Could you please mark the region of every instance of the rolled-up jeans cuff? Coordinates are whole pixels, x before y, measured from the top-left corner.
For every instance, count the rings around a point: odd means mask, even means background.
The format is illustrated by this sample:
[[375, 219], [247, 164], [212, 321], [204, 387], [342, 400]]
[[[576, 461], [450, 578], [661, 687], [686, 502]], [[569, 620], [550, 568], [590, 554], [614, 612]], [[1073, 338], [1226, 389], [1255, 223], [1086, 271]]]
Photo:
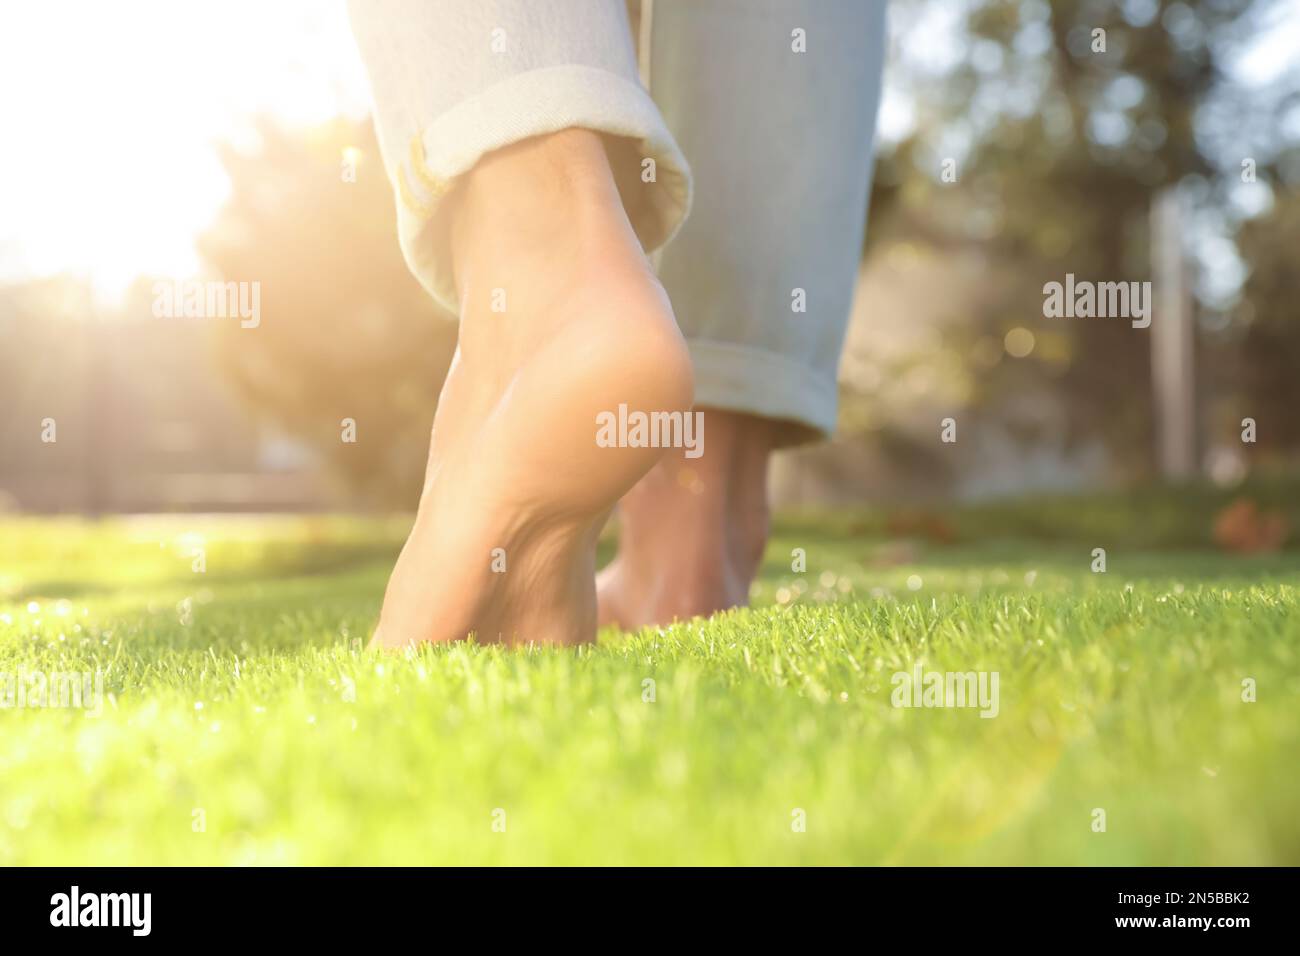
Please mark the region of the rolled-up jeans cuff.
[[691, 197], [691, 171], [648, 93], [635, 81], [604, 69], [580, 65], [561, 65], [517, 73], [460, 102], [427, 124], [413, 139], [406, 154], [390, 172], [398, 192], [398, 219], [401, 248], [410, 268], [436, 300], [454, 315], [458, 310], [444, 213], [445, 201], [457, 177], [468, 171], [487, 153], [525, 139], [577, 126], [632, 140], [638, 143], [642, 157], [655, 160], [653, 182], [641, 181], [648, 192], [632, 225], [648, 253], [670, 241], [689, 212]]
[[790, 429], [781, 444], [795, 444], [829, 436], [835, 429], [838, 405], [838, 387], [835, 373], [815, 368], [774, 352], [749, 346], [713, 341], [687, 339], [695, 375], [695, 406], [723, 409], [792, 423], [803, 428]]

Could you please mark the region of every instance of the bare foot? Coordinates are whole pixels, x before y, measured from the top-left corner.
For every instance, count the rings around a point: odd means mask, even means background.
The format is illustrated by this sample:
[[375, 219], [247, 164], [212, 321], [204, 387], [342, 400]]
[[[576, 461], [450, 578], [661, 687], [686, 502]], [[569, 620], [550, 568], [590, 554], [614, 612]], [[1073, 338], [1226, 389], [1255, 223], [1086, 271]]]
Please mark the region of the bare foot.
[[619, 550], [616, 558], [598, 577], [599, 621], [630, 629], [688, 619], [747, 604], [750, 585], [759, 567], [770, 530], [766, 482], [768, 460], [775, 443], [778, 425], [768, 419], [705, 408], [703, 456], [689, 461], [678, 451], [670, 451], [619, 503]]
[[573, 128], [513, 145], [483, 159], [463, 184], [450, 231], [462, 311], [458, 347], [435, 416], [426, 480], [414, 526], [389, 582], [374, 645], [388, 647], [463, 639], [472, 632], [479, 641], [571, 644], [595, 639], [594, 561], [596, 537], [613, 504], [656, 463], [660, 448], [601, 448], [596, 442], [598, 414], [626, 406], [645, 411], [686, 411], [693, 401], [690, 362], [669, 304], [627, 219], [599, 135]]

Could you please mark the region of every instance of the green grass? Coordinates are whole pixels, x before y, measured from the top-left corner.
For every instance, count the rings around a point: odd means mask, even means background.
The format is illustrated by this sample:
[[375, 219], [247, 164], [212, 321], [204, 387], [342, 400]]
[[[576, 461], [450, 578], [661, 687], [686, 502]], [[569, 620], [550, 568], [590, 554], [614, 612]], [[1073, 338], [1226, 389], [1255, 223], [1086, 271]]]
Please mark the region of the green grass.
[[[1300, 625], [1300, 553], [1240, 559], [1196, 547], [1162, 551], [1174, 527], [1195, 546], [1209, 518], [1192, 508], [1177, 522], [1167, 501], [1144, 542], [1144, 505], [1052, 503], [1071, 535], [1044, 535], [1039, 510], [1003, 507], [952, 514], [956, 544], [886, 541], [878, 515], [793, 517], [779, 525], [750, 610], [636, 635], [604, 633], [598, 646], [576, 651], [505, 651], [462, 644], [394, 658], [362, 651], [403, 522], [335, 518], [74, 520], [11, 519], [0, 524], [0, 671], [104, 671], [107, 700], [99, 718], [64, 709], [0, 709], [0, 864], [608, 863], [613, 864], [1300, 864]], [[1001, 712], [891, 707], [891, 676], [920, 660], [927, 671], [998, 671]], [[203, 536], [207, 571], [192, 572], [190, 531]], [[1090, 573], [1092, 547], [1108, 547], [1108, 573]], [[807, 572], [791, 572], [792, 549], [806, 549]], [[1242, 679], [1256, 680], [1258, 702], [1242, 702]], [[1093, 832], [1093, 808], [1106, 810], [1106, 833]], [[806, 832], [791, 829], [796, 808], [806, 813]], [[495, 810], [505, 810], [505, 832], [493, 832]]]

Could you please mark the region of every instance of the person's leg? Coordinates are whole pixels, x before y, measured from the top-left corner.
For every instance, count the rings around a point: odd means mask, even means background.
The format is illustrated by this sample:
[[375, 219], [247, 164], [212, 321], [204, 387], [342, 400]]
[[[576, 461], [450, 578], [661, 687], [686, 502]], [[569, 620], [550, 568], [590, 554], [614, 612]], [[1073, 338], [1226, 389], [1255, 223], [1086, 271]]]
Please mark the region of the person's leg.
[[[415, 272], [442, 301], [455, 304], [461, 319], [457, 352], [439, 400], [418, 516], [389, 583], [374, 644], [391, 647], [476, 636], [481, 641], [574, 643], [595, 637], [594, 559], [596, 538], [611, 506], [657, 461], [659, 449], [599, 447], [597, 417], [622, 405], [641, 411], [683, 411], [691, 405], [690, 361], [665, 295], [642, 250], [642, 241], [663, 240], [683, 213], [687, 171], [631, 69], [631, 42], [620, 1], [486, 4], [364, 0], [353, 6], [354, 25], [372, 76], [381, 140], [402, 142], [405, 124], [414, 126], [414, 154], [385, 147], [385, 157], [402, 200], [402, 244]], [[618, 160], [640, 168], [639, 156], [652, 156], [682, 188], [682, 195], [624, 192], [639, 190], [640, 179], [616, 168]], [[492, 59], [494, 37], [502, 37], [514, 67]], [[639, 209], [641, 238], [624, 205]]]
[[650, 19], [649, 86], [693, 170], [696, 187], [692, 216], [663, 254], [659, 271], [686, 337], [696, 375], [696, 405], [705, 411], [704, 455], [693, 462], [672, 451], [619, 505], [619, 556], [599, 577], [601, 621], [634, 627], [702, 614], [745, 603], [767, 540], [766, 464], [773, 449], [828, 434], [834, 428], [837, 405], [836, 374], [859, 264], [872, 162], [872, 145], [886, 42], [883, 0], [756, 0], [743, 4], [702, 0], [656, 0], [642, 4]]
[[[356, 41], [370, 79], [376, 129], [385, 164], [397, 198], [399, 241], [411, 270], [436, 300], [454, 315], [459, 310], [450, 257], [448, 208], [463, 175], [488, 153], [527, 138], [579, 127], [606, 133], [629, 218], [644, 247], [651, 251], [670, 239], [685, 218], [691, 199], [691, 173], [655, 104], [639, 80], [624, 0], [349, 0], [349, 12]], [[650, 182], [641, 177], [647, 165], [655, 170]]]
[[632, 628], [684, 619], [747, 603], [749, 586], [759, 566], [766, 541], [768, 521], [765, 478], [767, 462], [778, 425], [770, 420], [714, 408], [705, 410], [704, 455], [692, 461], [670, 451], [620, 502], [618, 556], [598, 577], [600, 622]]

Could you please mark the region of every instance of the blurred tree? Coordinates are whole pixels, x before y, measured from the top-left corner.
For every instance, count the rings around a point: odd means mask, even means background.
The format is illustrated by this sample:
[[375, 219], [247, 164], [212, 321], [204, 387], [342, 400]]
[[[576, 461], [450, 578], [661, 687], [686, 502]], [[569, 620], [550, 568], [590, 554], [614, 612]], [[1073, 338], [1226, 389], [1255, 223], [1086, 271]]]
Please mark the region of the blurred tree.
[[[377, 504], [412, 507], [417, 499], [437, 396], [455, 347], [455, 329], [409, 273], [397, 245], [393, 199], [369, 122], [354, 123], [340, 119], [315, 129], [291, 132], [265, 121], [258, 124], [258, 147], [246, 153], [226, 146], [221, 155], [232, 184], [231, 198], [212, 228], [200, 240], [200, 250], [226, 281], [260, 282], [261, 323], [254, 329], [230, 321], [217, 326], [219, 359], [241, 393], [254, 408], [290, 434], [310, 443], [355, 493]], [[344, 419], [355, 421], [355, 442], [345, 441]]]
[[[1267, 454], [1300, 447], [1300, 307], [1297, 303], [1296, 283], [1300, 273], [1296, 260], [1300, 247], [1300, 194], [1292, 191], [1277, 201], [1269, 214], [1245, 225], [1240, 240], [1243, 255], [1251, 266], [1240, 310], [1243, 394], [1237, 407], [1242, 417], [1249, 416], [1260, 422], [1258, 448]], [[1228, 427], [1239, 427], [1239, 418], [1235, 417]]]
[[[873, 197], [869, 251], [908, 242], [954, 262], [965, 252], [987, 259], [990, 290], [980, 301], [953, 303], [961, 318], [944, 327], [945, 344], [959, 355], [974, 356], [1018, 325], [1033, 332], [1037, 347], [1015, 360], [967, 361], [961, 369], [974, 411], [991, 413], [1036, 392], [1064, 397], [1067, 439], [1101, 435], [1131, 473], [1149, 473], [1152, 465], [1149, 335], [1123, 321], [1045, 319], [1042, 286], [1072, 273], [1080, 280], [1131, 281], [1150, 279], [1148, 221], [1153, 196], [1164, 187], [1180, 186], [1200, 233], [1228, 240], [1189, 249], [1204, 271], [1225, 270], [1241, 220], [1231, 201], [1247, 157], [1258, 180], [1295, 186], [1282, 159], [1298, 125], [1279, 122], [1300, 92], [1296, 73], [1285, 74], [1268, 96], [1242, 79], [1239, 60], [1249, 43], [1265, 33], [1282, 4], [1275, 0], [993, 0], [961, 3], [907, 0], [894, 10], [903, 25], [903, 43], [894, 52], [891, 80], [910, 105], [912, 130], [882, 157]], [[1250, 293], [1260, 343], [1281, 338], [1300, 348], [1300, 328], [1283, 320], [1293, 309], [1285, 282], [1256, 279]], [[1300, 405], [1300, 376], [1284, 374], [1286, 350], [1277, 353], [1273, 400]], [[871, 390], [848, 383], [849, 422], [870, 419]], [[922, 49], [908, 39], [956, 17], [951, 51], [937, 37]], [[1220, 286], [1197, 289], [1206, 308], [1236, 294]], [[1247, 269], [1260, 247], [1242, 243]], [[1277, 220], [1278, 241], [1295, 218]]]

